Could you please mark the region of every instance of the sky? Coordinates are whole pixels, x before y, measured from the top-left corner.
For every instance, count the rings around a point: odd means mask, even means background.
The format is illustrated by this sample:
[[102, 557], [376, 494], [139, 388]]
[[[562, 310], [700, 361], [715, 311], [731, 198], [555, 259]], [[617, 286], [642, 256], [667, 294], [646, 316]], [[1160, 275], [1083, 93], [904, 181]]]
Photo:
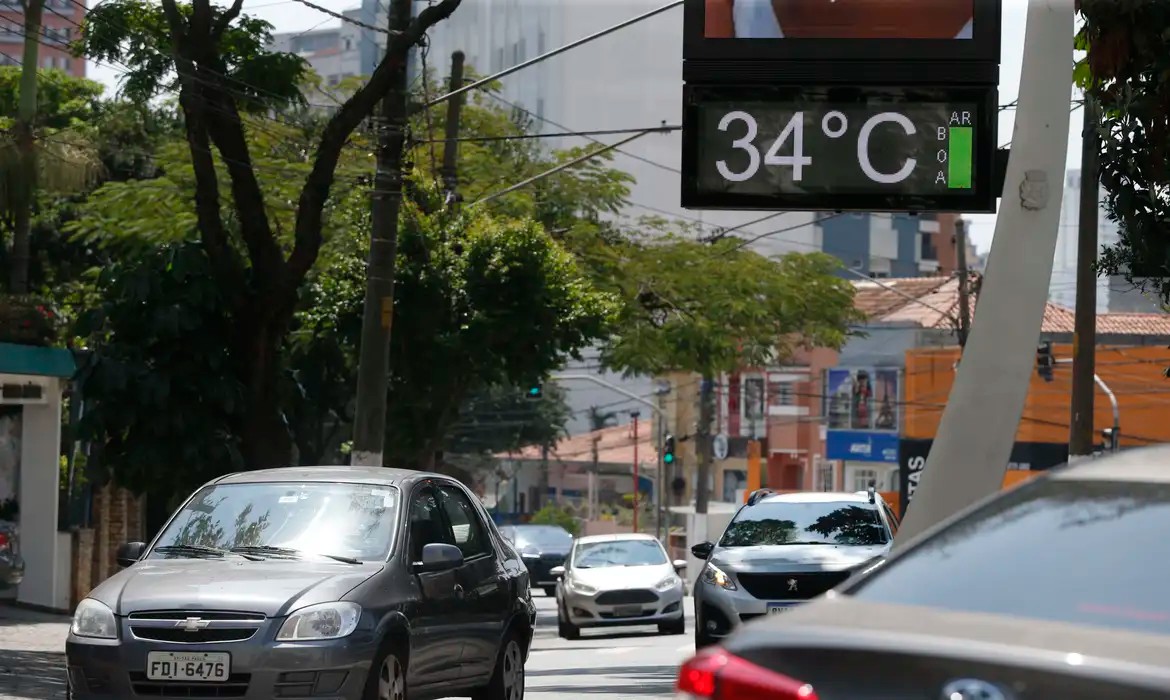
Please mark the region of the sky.
[[[1014, 102], [1018, 95], [1027, 7], [1027, 0], [1003, 0], [1001, 71], [999, 101], [1001, 105]], [[276, 33], [305, 31], [336, 25], [337, 20], [292, 0], [244, 0], [245, 13], [270, 21]], [[993, 239], [996, 218], [994, 214], [973, 214], [964, 216], [970, 221], [969, 236], [980, 252], [987, 252]], [[1080, 159], [1081, 109], [1070, 114], [1069, 146], [1066, 167], [1079, 168]], [[115, 89], [120, 72], [91, 63], [88, 69], [90, 77], [103, 83], [111, 90]], [[998, 141], [1001, 145], [1010, 142], [1015, 116], [1015, 110], [1005, 110], [1000, 113]], [[337, 12], [355, 7], [359, 4], [359, 0], [315, 0], [315, 4]], [[553, 0], [559, 2], [590, 2], [596, 0]], [[681, 45], [678, 56], [681, 62]]]

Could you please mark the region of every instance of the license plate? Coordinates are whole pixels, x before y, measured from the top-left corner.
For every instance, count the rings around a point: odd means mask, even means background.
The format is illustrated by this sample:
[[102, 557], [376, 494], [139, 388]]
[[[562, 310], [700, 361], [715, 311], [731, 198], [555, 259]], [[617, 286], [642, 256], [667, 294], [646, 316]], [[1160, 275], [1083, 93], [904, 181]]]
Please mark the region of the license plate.
[[148, 652], [146, 675], [150, 681], [168, 681], [221, 682], [228, 680], [230, 673], [230, 654], [214, 652]]
[[779, 603], [769, 603], [767, 610], [768, 615], [772, 615], [785, 613], [791, 610], [793, 606], [789, 604]]
[[639, 616], [642, 614], [642, 610], [641, 606], [619, 606], [615, 608], [615, 615], [625, 617]]

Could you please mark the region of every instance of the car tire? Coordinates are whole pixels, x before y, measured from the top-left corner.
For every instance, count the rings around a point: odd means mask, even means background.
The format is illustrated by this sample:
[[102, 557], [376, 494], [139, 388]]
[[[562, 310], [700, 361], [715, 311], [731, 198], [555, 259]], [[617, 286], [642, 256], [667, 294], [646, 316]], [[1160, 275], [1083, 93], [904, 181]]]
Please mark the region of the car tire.
[[546, 597], [551, 597], [549, 598], [555, 597], [556, 593], [556, 586], [546, 586], [542, 588]]
[[696, 651], [716, 644], [717, 640], [704, 632], [704, 622], [696, 610], [694, 635], [695, 641]]
[[406, 700], [407, 695], [406, 686], [406, 667], [402, 660], [402, 655], [388, 645], [382, 645], [370, 669], [365, 690], [363, 694], [363, 700]]
[[557, 619], [558, 627], [558, 636], [567, 640], [576, 640], [580, 638], [580, 628], [573, 624], [569, 619], [567, 613], [562, 606], [558, 606], [558, 615]]
[[473, 700], [523, 700], [525, 692], [525, 655], [522, 641], [517, 634], [507, 636], [497, 656], [496, 665], [488, 685], [472, 694]]
[[685, 615], [680, 615], [679, 620], [659, 624], [658, 627], [659, 634], [666, 635], [678, 635], [685, 634]]

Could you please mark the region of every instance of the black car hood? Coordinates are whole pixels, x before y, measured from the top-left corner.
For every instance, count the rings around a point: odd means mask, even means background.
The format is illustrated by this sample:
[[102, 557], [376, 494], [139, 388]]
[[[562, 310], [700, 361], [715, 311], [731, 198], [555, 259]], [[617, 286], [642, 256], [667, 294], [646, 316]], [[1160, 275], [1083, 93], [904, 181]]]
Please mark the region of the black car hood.
[[119, 615], [151, 610], [219, 610], [260, 613], [270, 617], [281, 616], [294, 609], [322, 602], [335, 601], [386, 566], [381, 562], [356, 565], [330, 561], [269, 559], [253, 561], [239, 557], [226, 557], [221, 559], [201, 558], [149, 559], [138, 562], [101, 583], [88, 596], [106, 604]]

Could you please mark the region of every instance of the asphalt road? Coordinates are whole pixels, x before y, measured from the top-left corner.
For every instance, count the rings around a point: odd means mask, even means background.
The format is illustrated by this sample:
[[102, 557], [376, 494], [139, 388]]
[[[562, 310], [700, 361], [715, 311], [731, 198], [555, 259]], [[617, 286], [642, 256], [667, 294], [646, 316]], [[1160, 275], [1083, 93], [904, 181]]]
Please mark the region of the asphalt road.
[[535, 592], [538, 609], [537, 629], [527, 667], [527, 696], [533, 700], [640, 700], [644, 698], [672, 698], [678, 666], [694, 652], [692, 619], [693, 603], [688, 597], [684, 605], [688, 615], [687, 634], [661, 637], [653, 627], [614, 628], [602, 630], [584, 630], [579, 640], [569, 641], [557, 637], [555, 601]]

